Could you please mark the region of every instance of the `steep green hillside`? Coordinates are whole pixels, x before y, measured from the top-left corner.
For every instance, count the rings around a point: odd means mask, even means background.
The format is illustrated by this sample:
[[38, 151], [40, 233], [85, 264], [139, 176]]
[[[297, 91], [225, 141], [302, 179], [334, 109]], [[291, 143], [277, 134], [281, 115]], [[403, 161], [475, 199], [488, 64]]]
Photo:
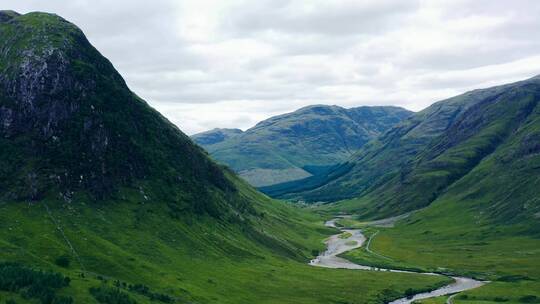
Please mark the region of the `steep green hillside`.
[[[0, 63], [0, 148], [0, 198], [38, 200], [52, 194], [69, 201], [73, 192], [85, 191], [97, 199], [103, 198], [115, 191], [118, 186], [133, 184], [141, 180], [168, 185], [168, 191], [147, 194], [166, 197], [175, 202], [179, 209], [190, 208], [217, 214], [226, 209], [204, 203], [219, 195], [222, 203], [233, 204], [233, 200], [224, 197], [235, 192], [230, 182], [226, 179], [218, 166], [208, 159], [204, 152], [173, 125], [130, 91], [111, 63], [92, 47], [78, 28], [60, 18], [40, 13], [31, 13], [0, 24], [0, 48], [2, 56]], [[195, 195], [200, 199], [201, 204], [193, 205]]]
[[[454, 303], [493, 303], [498, 302], [521, 303], [536, 303], [540, 297], [540, 151], [540, 110], [537, 105], [514, 132], [488, 156], [484, 158], [467, 174], [450, 186], [427, 207], [416, 212], [410, 217], [402, 221], [394, 228], [375, 228], [378, 232], [371, 244], [371, 253], [360, 249], [345, 256], [349, 259], [378, 266], [389, 266], [444, 271], [474, 276], [494, 281], [482, 288], [466, 292], [455, 299]], [[348, 206], [353, 208], [355, 201]]]
[[[458, 102], [465, 102], [439, 126], [448, 125], [438, 131], [434, 122], [441, 122], [440, 115], [433, 116], [434, 111], [424, 112], [425, 116], [416, 117], [420, 123], [406, 122], [421, 129], [411, 128], [397, 139], [389, 140], [393, 133], [404, 129], [398, 128], [388, 133], [384, 139], [372, 145], [381, 145], [380, 154], [400, 151], [405, 159], [404, 163], [394, 161], [394, 167], [385, 167], [388, 172], [397, 171], [386, 177], [371, 176], [380, 180], [379, 184], [359, 198], [340, 202], [325, 208], [334, 211], [355, 211], [362, 218], [396, 214], [423, 207], [391, 228], [374, 227], [369, 229], [372, 237], [369, 250], [363, 248], [344, 255], [349, 259], [362, 263], [378, 266], [448, 272], [494, 281], [483, 287], [463, 293], [453, 299], [454, 303], [537, 303], [540, 298], [540, 144], [540, 76], [525, 81], [485, 90], [475, 91], [436, 105], [440, 109]], [[366, 152], [364, 158], [382, 166], [384, 162]], [[352, 176], [356, 173], [358, 178], [366, 178], [355, 167], [347, 175]], [[373, 164], [366, 160], [365, 166]]]
[[538, 204], [533, 202], [538, 188], [538, 174], [535, 163], [538, 152], [537, 142], [539, 123], [540, 78], [536, 77], [518, 83], [470, 92], [435, 104], [413, 116], [364, 147], [346, 164], [336, 169], [347, 167], [341, 174], [319, 183], [309, 190], [295, 194], [289, 194], [288, 197], [300, 197], [311, 201], [350, 199], [339, 203], [339, 209], [353, 210], [366, 217], [381, 217], [398, 214], [424, 207], [451, 189], [461, 187], [461, 192], [477, 190], [472, 196], [487, 200], [494, 210], [489, 211], [498, 216], [516, 216], [526, 201], [529, 215]]
[[209, 151], [213, 158], [228, 165], [254, 186], [266, 186], [283, 182], [300, 179], [312, 175], [318, 175], [319, 171], [347, 159], [368, 141], [381, 134], [389, 128], [413, 113], [399, 107], [360, 107], [348, 109], [336, 106], [315, 105], [303, 108], [294, 112], [270, 118], [259, 123], [254, 127], [240, 134], [236, 133], [232, 137], [229, 130], [218, 129], [193, 136], [193, 139]]
[[[313, 251], [323, 250], [322, 241], [329, 232], [319, 223], [310, 224], [315, 218], [273, 201], [261, 199], [257, 193], [245, 189], [240, 191], [253, 196], [254, 208], [261, 213], [261, 217], [248, 217], [245, 222], [235, 224], [197, 215], [174, 217], [166, 205], [158, 201], [147, 202], [141, 194], [132, 190], [121, 191], [126, 200], [110, 200], [106, 205], [96, 206], [81, 198], [72, 204], [46, 201], [33, 204], [8, 203], [1, 206], [0, 260], [10, 261], [59, 272], [72, 278], [70, 285], [59, 290], [56, 294], [73, 297], [77, 303], [97, 303], [89, 292], [90, 287], [119, 285], [121, 291], [139, 303], [157, 303], [131, 287], [140, 284], [148, 287], [150, 292], [174, 298], [176, 303], [338, 303], [342, 302], [379, 303], [387, 288], [403, 294], [407, 288], [425, 288], [443, 281], [443, 278], [368, 272], [324, 269], [308, 266], [307, 262]], [[11, 292], [0, 298], [18, 298], [20, 294]], [[69, 266], [60, 266], [62, 257], [67, 257]], [[16, 303], [28, 303], [21, 300]]]
[[[540, 238], [538, 204], [538, 195], [529, 195], [533, 192], [537, 192], [538, 173], [531, 177], [531, 185], [528, 189], [525, 182], [513, 182], [509, 188], [500, 184], [510, 182], [509, 176], [502, 172], [499, 184], [480, 179], [477, 186], [474, 179], [491, 164], [487, 160], [470, 178], [466, 178], [426, 208], [401, 221], [393, 228], [374, 227], [369, 230], [373, 233], [377, 232], [370, 243], [370, 252], [364, 248], [346, 254], [345, 258], [361, 263], [378, 266], [449, 272], [493, 281], [486, 286], [463, 293], [454, 299], [454, 303], [537, 303], [540, 298]], [[532, 168], [537, 167], [539, 156], [530, 159]], [[509, 204], [505, 204], [502, 200], [510, 200]], [[512, 189], [507, 193], [503, 192]]]
[[324, 227], [320, 218], [265, 197], [208, 158], [205, 152], [158, 113], [130, 91], [112, 65], [94, 49], [77, 27], [56, 15], [41, 13], [19, 14], [0, 10], [0, 303], [193, 303], [380, 303], [389, 290], [403, 294], [407, 288], [425, 288], [441, 282], [444, 278], [314, 268], [305, 263], [324, 247], [321, 240], [334, 231]]

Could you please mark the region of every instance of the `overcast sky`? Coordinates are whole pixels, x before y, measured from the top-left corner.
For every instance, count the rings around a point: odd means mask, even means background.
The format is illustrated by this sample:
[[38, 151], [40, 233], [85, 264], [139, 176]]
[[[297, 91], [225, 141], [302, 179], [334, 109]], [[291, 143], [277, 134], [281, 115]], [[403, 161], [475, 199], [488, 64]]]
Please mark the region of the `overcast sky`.
[[34, 11], [54, 12], [75, 23], [83, 30], [89, 39], [115, 66], [125, 78], [131, 89], [179, 126], [184, 132], [191, 134], [217, 127], [235, 127], [245, 129], [266, 118], [312, 104], [335, 104], [347, 107], [366, 105], [398, 105], [413, 110], [420, 110], [434, 102], [469, 90], [524, 79], [540, 73], [540, 0], [474, 0], [430, 1], [382, 0], [369, 1], [353, 0], [308, 0], [302, 1], [268, 0], [151, 0], [112, 1], [108, 0], [0, 0], [2, 9], [13, 9], [23, 13]]

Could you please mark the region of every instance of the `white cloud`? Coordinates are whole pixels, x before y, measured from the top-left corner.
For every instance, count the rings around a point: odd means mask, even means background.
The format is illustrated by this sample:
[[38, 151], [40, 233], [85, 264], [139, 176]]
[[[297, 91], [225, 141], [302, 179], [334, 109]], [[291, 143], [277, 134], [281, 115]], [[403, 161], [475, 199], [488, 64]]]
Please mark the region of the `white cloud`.
[[367, 1], [345, 0], [309, 0], [301, 1], [279, 0], [191, 0], [117, 1], [95, 0], [0, 0], [2, 7], [24, 12], [40, 10], [57, 13], [80, 26], [94, 45], [117, 67], [133, 90], [189, 134], [216, 127], [235, 127], [246, 128], [265, 118], [314, 103], [335, 104], [346, 106], [371, 105], [399, 105], [418, 111], [438, 100], [472, 89], [510, 82], [540, 74], [540, 2], [535, 0], [517, 0], [510, 2], [503, 0], [381, 0]]

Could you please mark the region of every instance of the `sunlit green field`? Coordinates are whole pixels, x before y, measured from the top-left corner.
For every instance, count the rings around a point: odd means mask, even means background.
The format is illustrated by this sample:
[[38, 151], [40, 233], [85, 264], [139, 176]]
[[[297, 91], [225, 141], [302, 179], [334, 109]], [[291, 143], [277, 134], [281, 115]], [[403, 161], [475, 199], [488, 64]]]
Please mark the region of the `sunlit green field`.
[[[419, 212], [400, 222], [393, 228], [372, 227], [364, 228], [368, 238], [377, 232], [370, 245], [371, 253], [363, 247], [343, 255], [345, 257], [356, 262], [369, 265], [420, 271], [432, 271], [469, 276], [492, 282], [480, 288], [461, 293], [453, 299], [453, 303], [480, 303], [497, 302], [520, 303], [540, 303], [540, 239], [521, 233], [518, 226], [508, 226], [479, 220], [457, 204], [446, 204], [442, 202]], [[366, 227], [364, 222], [352, 220], [344, 220], [339, 223], [349, 226]], [[445, 296], [438, 299], [423, 300], [422, 303], [443, 303]]]
[[[308, 259], [324, 248], [323, 239], [338, 231], [324, 227], [322, 219], [298, 209], [266, 199], [262, 201], [266, 215], [256, 225], [277, 239], [288, 240], [278, 244], [258, 234], [247, 232], [248, 227], [217, 222], [204, 216], [172, 219], [158, 203], [145, 203], [136, 205], [126, 202], [115, 202], [108, 205], [90, 206], [91, 203], [65, 204], [47, 202], [51, 213], [47, 213], [43, 203], [5, 203], [0, 208], [0, 261], [14, 261], [33, 267], [63, 273], [71, 278], [70, 286], [58, 290], [58, 294], [74, 297], [76, 303], [97, 303], [87, 290], [102, 285], [113, 286], [116, 282], [130, 284], [145, 284], [153, 292], [169, 295], [180, 303], [382, 303], [390, 297], [400, 297], [409, 288], [421, 290], [432, 289], [446, 282], [444, 277], [348, 270], [335, 270], [307, 266]], [[0, 304], [11, 298], [17, 303], [39, 303], [21, 298], [18, 293], [1, 292]], [[151, 303], [147, 297], [120, 287], [120, 290], [139, 303]], [[62, 234], [53, 224], [52, 215], [80, 257], [80, 262], [67, 246]], [[69, 267], [58, 267], [56, 259], [64, 255], [69, 256]]]

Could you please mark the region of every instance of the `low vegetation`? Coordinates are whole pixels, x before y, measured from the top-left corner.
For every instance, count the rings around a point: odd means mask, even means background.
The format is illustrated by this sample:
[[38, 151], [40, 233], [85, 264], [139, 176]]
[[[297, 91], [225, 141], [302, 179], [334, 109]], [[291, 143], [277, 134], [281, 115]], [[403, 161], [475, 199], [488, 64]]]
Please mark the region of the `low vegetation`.
[[16, 263], [4, 262], [0, 264], [0, 291], [4, 291], [13, 293], [17, 293], [24, 299], [37, 299], [42, 304], [69, 304], [73, 303], [73, 298], [62, 296], [57, 294], [57, 290], [67, 287], [70, 283], [70, 279], [59, 273], [51, 272], [45, 272], [29, 268]]
[[[310, 267], [307, 262], [326, 248], [322, 240], [338, 231], [324, 226], [322, 216], [265, 197], [208, 157], [207, 153], [131, 91], [111, 63], [90, 44], [79, 28], [58, 16], [45, 13], [18, 14], [0, 11], [0, 119], [0, 262], [0, 302], [42, 304], [100, 303], [105, 304], [192, 303], [196, 304], [277, 303], [381, 303], [448, 284], [448, 278], [440, 276]], [[540, 110], [538, 106], [540, 78], [519, 84], [477, 91], [428, 108], [357, 153], [353, 161], [329, 168], [327, 162], [300, 168], [314, 173], [310, 180], [273, 188], [282, 194], [297, 185], [309, 201], [355, 198], [318, 209], [324, 212], [356, 211], [368, 218], [429, 206], [392, 228], [382, 228], [370, 245], [345, 256], [375, 265], [422, 269], [472, 276], [494, 282], [464, 293], [454, 299], [458, 302], [502, 302], [535, 303], [540, 296], [540, 228], [538, 224], [540, 175]], [[325, 145], [320, 133], [300, 123], [295, 130], [302, 136], [314, 131], [314, 145]], [[294, 167], [306, 155], [282, 148]], [[339, 146], [326, 157], [349, 156], [353, 152]], [[256, 160], [268, 161], [267, 146]], [[328, 108], [318, 106], [309, 110], [312, 116]], [[344, 135], [342, 128], [336, 128], [338, 137]], [[339, 236], [346, 241], [351, 235], [345, 233]], [[315, 118], [316, 126], [324, 123]]]
[[229, 129], [217, 129], [195, 135], [192, 138], [207, 150], [213, 158], [229, 166], [253, 185], [259, 188], [312, 176], [319, 176], [329, 167], [346, 160], [359, 148], [369, 141], [412, 114], [410, 111], [397, 107], [360, 107], [347, 109], [337, 106], [316, 105], [302, 108], [294, 112], [272, 117], [243, 132]]
[[[125, 202], [117, 202], [98, 208], [76, 204], [66, 205], [49, 203], [49, 208], [80, 257], [85, 269], [81, 269], [78, 263], [72, 262], [68, 268], [57, 266], [56, 258], [70, 249], [42, 205], [10, 203], [0, 206], [0, 241], [4, 250], [0, 251], [0, 259], [9, 260], [69, 274], [72, 279], [69, 285], [61, 289], [59, 294], [72, 297], [76, 303], [97, 303], [96, 298], [89, 293], [90, 288], [98, 288], [106, 282], [106, 290], [117, 289], [138, 303], [159, 303], [157, 299], [172, 298], [177, 303], [311, 303], [354, 302], [379, 303], [380, 293], [389, 287], [402, 297], [408, 288], [423, 288], [444, 282], [445, 278], [378, 272], [324, 269], [307, 265], [309, 259], [326, 248], [322, 240], [336, 231], [324, 227], [322, 220], [303, 211], [269, 200], [263, 201], [256, 208], [266, 215], [256, 223], [273, 239], [259, 233], [244, 233], [250, 227], [217, 222], [211, 218], [203, 216], [177, 219], [171, 217], [166, 206], [157, 203], [146, 207]], [[6, 293], [4, 299], [12, 298], [19, 303], [27, 303], [25, 299], [15, 297], [15, 293]], [[289, 243], [277, 243], [274, 239], [287, 239]]]
[[129, 295], [122, 291], [118, 288], [114, 288], [106, 286], [100, 286], [98, 287], [93, 287], [89, 289], [90, 294], [101, 304], [135, 304], [138, 303], [129, 296]]
[[349, 232], [345, 232], [341, 233], [338, 237], [338, 238], [343, 239], [347, 239], [351, 237], [353, 235]]
[[[491, 222], [480, 222], [478, 217], [474, 221], [474, 215], [468, 210], [455, 203], [441, 201], [398, 223], [395, 228], [376, 228], [379, 232], [372, 242], [370, 248], [372, 252], [367, 251], [365, 247], [343, 254], [347, 259], [364, 264], [378, 267], [393, 268], [417, 271], [429, 271], [468, 276], [492, 282], [479, 288], [464, 292], [454, 298], [454, 303], [500, 302], [519, 303], [526, 301], [533, 301], [540, 297], [540, 240], [532, 236], [522, 233], [521, 225], [498, 225]], [[431, 299], [421, 303], [434, 303]]]

